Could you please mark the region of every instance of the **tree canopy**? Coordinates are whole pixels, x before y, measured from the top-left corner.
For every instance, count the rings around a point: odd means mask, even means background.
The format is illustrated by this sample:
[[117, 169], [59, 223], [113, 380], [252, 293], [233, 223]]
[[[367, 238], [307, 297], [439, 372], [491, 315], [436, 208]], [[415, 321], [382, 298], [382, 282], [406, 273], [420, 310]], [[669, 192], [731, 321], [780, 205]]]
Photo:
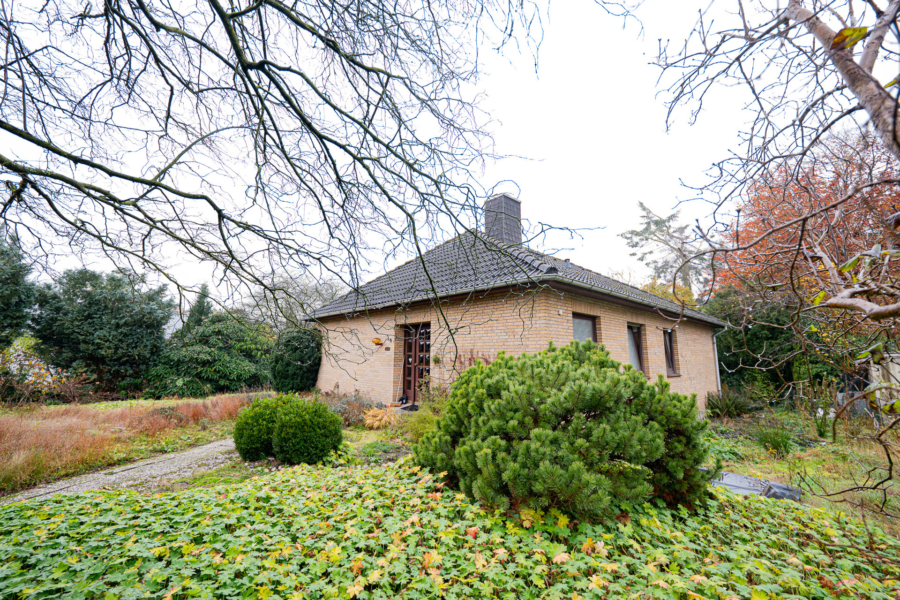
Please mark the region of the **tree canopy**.
[[53, 284], [45, 285], [37, 289], [36, 310], [32, 318], [34, 335], [38, 340], [35, 349], [52, 365], [90, 377], [102, 391], [115, 391], [119, 385], [140, 385], [139, 381], [145, 370], [157, 363], [165, 343], [165, 327], [174, 313], [174, 303], [167, 295], [165, 286], [150, 288], [141, 277], [127, 273], [100, 273], [84, 269], [67, 271]]
[[34, 286], [27, 279], [32, 269], [24, 255], [18, 247], [0, 238], [0, 350], [9, 346], [24, 330], [28, 321], [30, 310], [34, 303]]

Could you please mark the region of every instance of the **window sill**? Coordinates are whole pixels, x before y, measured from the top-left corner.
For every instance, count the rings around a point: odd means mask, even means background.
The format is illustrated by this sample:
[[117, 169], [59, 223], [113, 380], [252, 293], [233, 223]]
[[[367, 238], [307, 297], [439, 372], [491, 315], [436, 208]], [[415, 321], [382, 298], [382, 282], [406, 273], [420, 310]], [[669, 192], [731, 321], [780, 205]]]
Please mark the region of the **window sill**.
[[667, 373], [667, 378], [677, 378], [683, 376], [679, 373]]

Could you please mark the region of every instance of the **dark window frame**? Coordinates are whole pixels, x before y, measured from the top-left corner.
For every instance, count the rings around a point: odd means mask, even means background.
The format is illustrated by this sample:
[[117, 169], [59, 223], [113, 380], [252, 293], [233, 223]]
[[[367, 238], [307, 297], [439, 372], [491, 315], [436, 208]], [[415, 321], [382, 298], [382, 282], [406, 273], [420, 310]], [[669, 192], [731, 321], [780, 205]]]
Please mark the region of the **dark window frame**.
[[579, 313], [572, 312], [573, 330], [573, 341], [574, 339], [574, 320], [576, 319], [589, 320], [592, 325], [592, 341], [598, 344], [597, 317], [590, 315]]
[[667, 371], [667, 376], [672, 377], [679, 376], [678, 365], [676, 350], [675, 333], [673, 329], [663, 330], [663, 337]]
[[[627, 326], [628, 335], [630, 336], [630, 343], [634, 344], [640, 365], [640, 369], [636, 367], [645, 377], [649, 377], [646, 371], [646, 363], [644, 353], [644, 342], [643, 337], [644, 327], [642, 324], [632, 323], [628, 323]], [[630, 360], [630, 349], [629, 351], [629, 362]]]

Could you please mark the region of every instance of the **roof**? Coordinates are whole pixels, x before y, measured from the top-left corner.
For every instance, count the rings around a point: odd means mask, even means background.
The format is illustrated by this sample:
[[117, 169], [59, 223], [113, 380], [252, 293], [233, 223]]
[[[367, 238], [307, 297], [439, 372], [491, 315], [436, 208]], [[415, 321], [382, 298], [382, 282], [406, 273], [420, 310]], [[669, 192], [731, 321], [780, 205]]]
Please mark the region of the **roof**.
[[[363, 312], [403, 305], [434, 298], [538, 282], [567, 284], [653, 308], [680, 314], [683, 307], [672, 301], [649, 293], [569, 262], [522, 246], [504, 246], [499, 242], [468, 231], [409, 261], [318, 309], [312, 317], [319, 319], [333, 316]], [[723, 321], [687, 307], [684, 311], [685, 317], [722, 327], [726, 325]]]

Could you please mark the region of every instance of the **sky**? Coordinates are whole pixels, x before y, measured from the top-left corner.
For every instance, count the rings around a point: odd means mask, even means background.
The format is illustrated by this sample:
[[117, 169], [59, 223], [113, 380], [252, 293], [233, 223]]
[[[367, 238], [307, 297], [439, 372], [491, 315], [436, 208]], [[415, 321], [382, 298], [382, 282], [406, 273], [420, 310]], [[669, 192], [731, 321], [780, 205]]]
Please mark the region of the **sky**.
[[525, 156], [530, 160], [508, 158], [488, 166], [481, 180], [488, 186], [499, 184], [497, 191], [510, 191], [521, 200], [523, 217], [557, 226], [602, 229], [583, 233], [580, 239], [559, 234], [547, 240], [547, 247], [583, 266], [602, 272], [630, 270], [639, 278], [648, 273], [618, 234], [640, 226], [638, 202], [642, 202], [659, 214], [669, 214], [679, 208], [687, 221], [708, 216], [711, 207], [698, 202], [677, 203], [694, 195], [680, 183], [701, 183], [706, 169], [737, 146], [737, 133], [744, 119], [740, 97], [724, 92], [715, 95], [695, 124], [690, 126], [688, 110], [677, 111], [671, 130], [666, 132], [665, 92], [657, 84], [659, 69], [651, 64], [662, 39], [672, 38], [673, 45], [684, 39], [696, 21], [698, 2], [647, 1], [640, 9], [644, 33], [634, 23], [622, 29], [622, 21], [603, 12], [590, 0], [572, 0], [553, 4], [545, 28], [545, 38], [539, 54], [538, 74], [529, 55], [488, 56], [483, 84], [487, 99], [484, 105], [499, 123], [494, 129], [498, 153]]

